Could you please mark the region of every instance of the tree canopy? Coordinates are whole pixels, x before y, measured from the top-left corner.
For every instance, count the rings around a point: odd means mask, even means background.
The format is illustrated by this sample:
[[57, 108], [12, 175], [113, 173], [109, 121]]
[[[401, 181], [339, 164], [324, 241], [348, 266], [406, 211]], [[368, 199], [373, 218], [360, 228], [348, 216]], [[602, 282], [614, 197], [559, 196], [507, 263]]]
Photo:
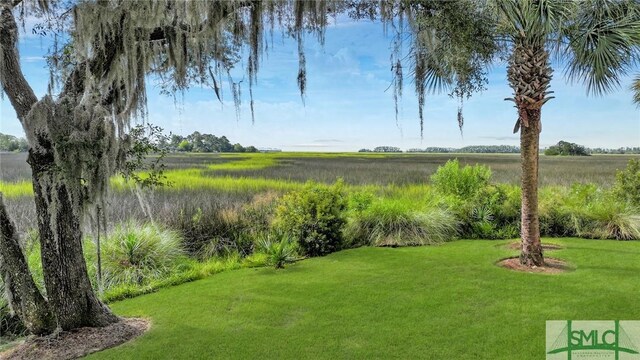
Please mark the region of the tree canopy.
[[577, 144], [564, 141], [559, 141], [558, 144], [549, 147], [545, 149], [544, 154], [550, 156], [558, 155], [567, 156], [590, 156], [589, 150], [582, 146]]

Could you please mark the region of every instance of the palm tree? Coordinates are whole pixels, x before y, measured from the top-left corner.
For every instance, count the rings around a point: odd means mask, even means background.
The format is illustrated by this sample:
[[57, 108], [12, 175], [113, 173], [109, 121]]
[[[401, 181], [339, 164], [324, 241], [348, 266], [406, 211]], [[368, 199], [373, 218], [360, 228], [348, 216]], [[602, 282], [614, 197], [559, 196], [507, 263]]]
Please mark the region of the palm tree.
[[[396, 11], [382, 11], [384, 21], [397, 23], [398, 13], [410, 21], [414, 74], [421, 116], [425, 93], [448, 88], [462, 100], [473, 92], [483, 89], [486, 81], [486, 67], [498, 61], [507, 60], [507, 79], [514, 95], [507, 99], [515, 103], [518, 116], [513, 133], [520, 132], [522, 177], [521, 230], [521, 249], [520, 262], [527, 266], [540, 266], [544, 264], [540, 236], [538, 209], [538, 166], [542, 108], [552, 97], [549, 90], [553, 69], [550, 57], [554, 58], [553, 65], [564, 66], [568, 80], [583, 82], [589, 94], [600, 95], [618, 87], [622, 78], [637, 64], [640, 44], [640, 3], [632, 0], [590, 0], [578, 2], [559, 0], [463, 0], [454, 2], [426, 1], [402, 1]], [[636, 94], [635, 102], [640, 103], [640, 77], [633, 84]], [[458, 120], [462, 127], [463, 119], [459, 109]]]

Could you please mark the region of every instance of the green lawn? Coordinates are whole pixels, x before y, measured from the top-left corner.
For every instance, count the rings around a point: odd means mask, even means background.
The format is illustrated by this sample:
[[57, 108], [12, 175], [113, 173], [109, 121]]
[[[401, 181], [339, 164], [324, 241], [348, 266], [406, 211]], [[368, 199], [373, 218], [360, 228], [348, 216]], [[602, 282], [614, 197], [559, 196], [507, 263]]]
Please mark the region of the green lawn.
[[152, 329], [142, 337], [128, 344], [93, 355], [93, 359], [230, 359], [303, 359], [371, 359], [375, 358], [432, 359], [543, 359], [545, 347], [545, 319], [640, 319], [640, 242], [625, 242], [572, 239], [550, 239], [566, 248], [546, 253], [567, 260], [576, 267], [575, 271], [557, 275], [519, 273], [500, 268], [493, 264], [500, 258], [515, 254], [502, 246], [506, 241], [458, 241], [442, 245], [416, 248], [362, 248], [304, 261], [279, 271], [271, 269], [246, 269], [222, 273], [203, 280], [166, 289], [154, 294], [112, 304], [117, 313], [124, 316], [140, 316], [152, 319]]

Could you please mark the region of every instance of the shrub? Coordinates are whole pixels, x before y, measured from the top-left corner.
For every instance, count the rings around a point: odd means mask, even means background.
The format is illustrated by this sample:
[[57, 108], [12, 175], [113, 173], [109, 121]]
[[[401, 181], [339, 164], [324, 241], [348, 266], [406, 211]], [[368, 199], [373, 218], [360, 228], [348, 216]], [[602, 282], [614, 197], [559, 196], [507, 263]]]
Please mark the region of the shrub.
[[312, 182], [308, 182], [303, 189], [289, 193], [280, 200], [276, 212], [275, 225], [278, 230], [294, 239], [298, 244], [302, 255], [309, 256], [321, 256], [339, 250], [343, 244], [342, 229], [345, 223], [346, 197], [343, 182], [340, 180], [331, 186], [323, 185]]
[[617, 171], [614, 187], [614, 192], [617, 198], [629, 203], [633, 206], [640, 207], [640, 160], [636, 159], [631, 159], [628, 164], [625, 170]]
[[348, 200], [348, 207], [349, 211], [357, 213], [361, 212], [367, 209], [372, 203], [374, 199], [373, 193], [369, 191], [354, 191], [349, 193]]
[[520, 212], [520, 192], [518, 186], [499, 184], [501, 185], [487, 185], [481, 188], [472, 196], [464, 198], [454, 195], [441, 196], [446, 206], [456, 217], [460, 222], [460, 235], [465, 238], [496, 239], [512, 238], [518, 236]]
[[458, 223], [454, 216], [448, 211], [437, 208], [432, 208], [422, 211], [415, 211], [409, 202], [395, 200], [378, 200], [367, 209], [355, 215], [350, 221], [346, 230], [347, 236], [352, 244], [357, 245], [396, 246], [409, 246], [433, 244], [439, 243], [453, 239], [457, 236]]
[[276, 236], [272, 235], [259, 239], [257, 244], [260, 251], [266, 255], [265, 263], [268, 265], [278, 269], [284, 268], [286, 264], [292, 263], [298, 260], [297, 244], [286, 236]]
[[560, 237], [565, 236], [575, 236], [576, 234], [572, 214], [575, 209], [580, 209], [596, 189], [591, 187], [586, 187], [580, 184], [575, 184], [571, 191], [567, 192], [566, 189], [557, 187], [548, 187], [540, 189], [539, 204], [539, 218], [541, 235], [546, 236]]
[[492, 175], [491, 171], [487, 166], [481, 165], [470, 166], [466, 165], [461, 168], [458, 159], [450, 160], [444, 165], [439, 167], [435, 174], [431, 175], [431, 180], [436, 190], [445, 195], [453, 195], [465, 199], [471, 198], [475, 195], [482, 189], [488, 185]]
[[103, 274], [106, 287], [110, 287], [120, 284], [132, 284], [141, 285], [151, 280], [158, 279], [169, 273], [179, 260], [184, 259], [184, 253], [181, 244], [181, 238], [177, 233], [163, 229], [157, 226], [150, 224], [139, 225], [133, 222], [117, 226], [105, 239], [102, 246]]

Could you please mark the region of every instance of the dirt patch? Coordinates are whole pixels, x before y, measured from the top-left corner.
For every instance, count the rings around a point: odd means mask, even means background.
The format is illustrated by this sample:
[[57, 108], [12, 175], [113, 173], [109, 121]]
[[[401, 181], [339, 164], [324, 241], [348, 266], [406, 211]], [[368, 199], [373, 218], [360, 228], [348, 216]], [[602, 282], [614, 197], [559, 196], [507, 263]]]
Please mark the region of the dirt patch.
[[511, 270], [518, 271], [534, 273], [542, 273], [553, 274], [562, 273], [573, 270], [573, 269], [569, 264], [562, 260], [558, 259], [545, 257], [545, 262], [544, 266], [535, 267], [531, 267], [523, 266], [520, 262], [518, 257], [504, 259], [498, 262], [497, 265]]
[[[555, 250], [564, 249], [561, 246], [553, 244], [547, 244], [543, 243], [542, 245], [542, 249], [546, 251], [547, 250]], [[507, 244], [507, 248], [514, 250], [521, 250], [521, 243], [519, 242], [516, 242]]]
[[92, 353], [113, 347], [124, 343], [137, 337], [150, 328], [150, 321], [138, 318], [123, 319], [117, 323], [101, 328], [82, 328], [71, 331], [65, 331], [52, 335], [41, 337], [31, 337], [21, 344], [0, 354], [0, 359], [22, 360], [31, 359], [45, 360], [52, 359], [76, 359]]

